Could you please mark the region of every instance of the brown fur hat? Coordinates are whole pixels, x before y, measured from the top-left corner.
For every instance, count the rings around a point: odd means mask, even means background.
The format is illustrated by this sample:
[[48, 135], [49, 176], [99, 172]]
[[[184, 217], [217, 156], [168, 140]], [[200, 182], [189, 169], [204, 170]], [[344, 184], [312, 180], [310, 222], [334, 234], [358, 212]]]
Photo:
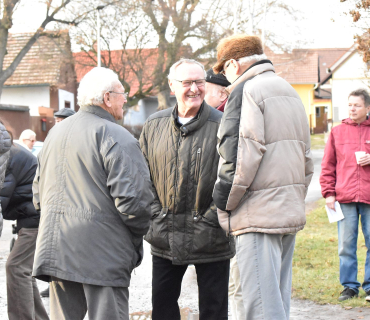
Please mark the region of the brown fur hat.
[[244, 57], [263, 54], [263, 49], [261, 39], [257, 36], [251, 36], [244, 34], [236, 34], [223, 39], [220, 41], [217, 47], [217, 63], [213, 67], [213, 69], [216, 74], [222, 72], [225, 62], [231, 59], [235, 59], [236, 60]]

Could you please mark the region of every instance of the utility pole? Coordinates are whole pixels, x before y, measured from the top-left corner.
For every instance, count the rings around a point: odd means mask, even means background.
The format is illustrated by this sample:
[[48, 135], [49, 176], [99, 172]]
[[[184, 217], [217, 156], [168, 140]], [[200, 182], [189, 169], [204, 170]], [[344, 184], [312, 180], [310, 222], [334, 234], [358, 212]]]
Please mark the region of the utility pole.
[[100, 40], [100, 10], [101, 10], [106, 6], [101, 5], [96, 8], [97, 10], [97, 66], [100, 67], [101, 67], [101, 57]]
[[267, 5], [267, 0], [265, 0], [264, 11], [264, 20], [262, 32], [262, 42], [264, 48], [265, 40], [265, 35], [266, 25], [266, 21]]
[[234, 33], [235, 35], [238, 31], [238, 0], [234, 0]]

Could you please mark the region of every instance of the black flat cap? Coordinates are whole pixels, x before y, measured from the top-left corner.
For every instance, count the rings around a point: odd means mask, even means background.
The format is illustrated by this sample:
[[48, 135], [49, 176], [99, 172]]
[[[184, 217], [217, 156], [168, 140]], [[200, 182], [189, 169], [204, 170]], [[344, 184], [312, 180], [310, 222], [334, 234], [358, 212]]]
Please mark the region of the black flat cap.
[[64, 108], [58, 111], [59, 112], [54, 113], [54, 117], [65, 118], [66, 118], [75, 114], [76, 112], [73, 110], [69, 108]]
[[216, 74], [214, 73], [212, 68], [207, 71], [206, 82], [212, 83], [226, 87], [230, 85], [231, 83], [227, 80], [225, 76], [221, 74], [222, 73]]

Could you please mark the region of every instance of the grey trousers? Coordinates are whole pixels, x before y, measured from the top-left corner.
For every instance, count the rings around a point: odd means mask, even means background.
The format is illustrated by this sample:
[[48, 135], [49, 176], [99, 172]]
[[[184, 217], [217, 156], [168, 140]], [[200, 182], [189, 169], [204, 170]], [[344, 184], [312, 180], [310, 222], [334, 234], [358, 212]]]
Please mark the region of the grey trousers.
[[46, 311], [40, 296], [36, 281], [32, 276], [32, 272], [36, 242], [38, 232], [38, 228], [23, 228], [18, 232], [18, 237], [10, 254], [6, 263], [7, 300], [8, 306], [8, 314], [9, 320], [44, 320], [49, 319]]
[[292, 273], [292, 263], [295, 241], [295, 235], [289, 234], [285, 235], [257, 233], [247, 233], [236, 237], [237, 262], [240, 270], [243, 299], [246, 315], [245, 320], [269, 320], [273, 319], [282, 320], [289, 320], [291, 295]]
[[237, 262], [237, 258], [235, 255], [230, 261], [230, 266], [229, 289], [229, 293], [228, 291], [230, 305], [232, 316], [232, 320], [245, 320], [245, 314], [243, 302], [242, 290], [240, 280], [240, 273], [239, 268]]
[[114, 320], [129, 320], [129, 309], [128, 305], [129, 295], [128, 287], [108, 287], [85, 284], [53, 278], [50, 287], [50, 314], [51, 320], [83, 320], [88, 310], [89, 320], [101, 320], [105, 319]]

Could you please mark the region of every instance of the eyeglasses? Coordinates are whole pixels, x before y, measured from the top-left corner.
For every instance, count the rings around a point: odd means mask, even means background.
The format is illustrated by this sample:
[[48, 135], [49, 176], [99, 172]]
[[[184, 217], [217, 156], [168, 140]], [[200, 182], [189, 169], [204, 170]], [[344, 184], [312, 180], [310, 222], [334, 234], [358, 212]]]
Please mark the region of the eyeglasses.
[[112, 93], [121, 94], [123, 95], [126, 100], [128, 96], [128, 93], [124, 92], [125, 93], [110, 91], [108, 91], [108, 93]]
[[25, 139], [23, 140], [27, 140], [33, 143], [37, 142], [35, 141], [37, 140]]
[[197, 87], [201, 87], [205, 85], [206, 80], [205, 79], [191, 80], [185, 80], [179, 81], [181, 80], [174, 79], [174, 80], [179, 82], [183, 84], [181, 85], [184, 87], [191, 87], [193, 83], [195, 83]]
[[232, 60], [238, 61], [240, 60], [231, 59], [225, 66], [224, 64], [224, 68], [220, 73], [225, 76], [226, 70], [229, 66]]

